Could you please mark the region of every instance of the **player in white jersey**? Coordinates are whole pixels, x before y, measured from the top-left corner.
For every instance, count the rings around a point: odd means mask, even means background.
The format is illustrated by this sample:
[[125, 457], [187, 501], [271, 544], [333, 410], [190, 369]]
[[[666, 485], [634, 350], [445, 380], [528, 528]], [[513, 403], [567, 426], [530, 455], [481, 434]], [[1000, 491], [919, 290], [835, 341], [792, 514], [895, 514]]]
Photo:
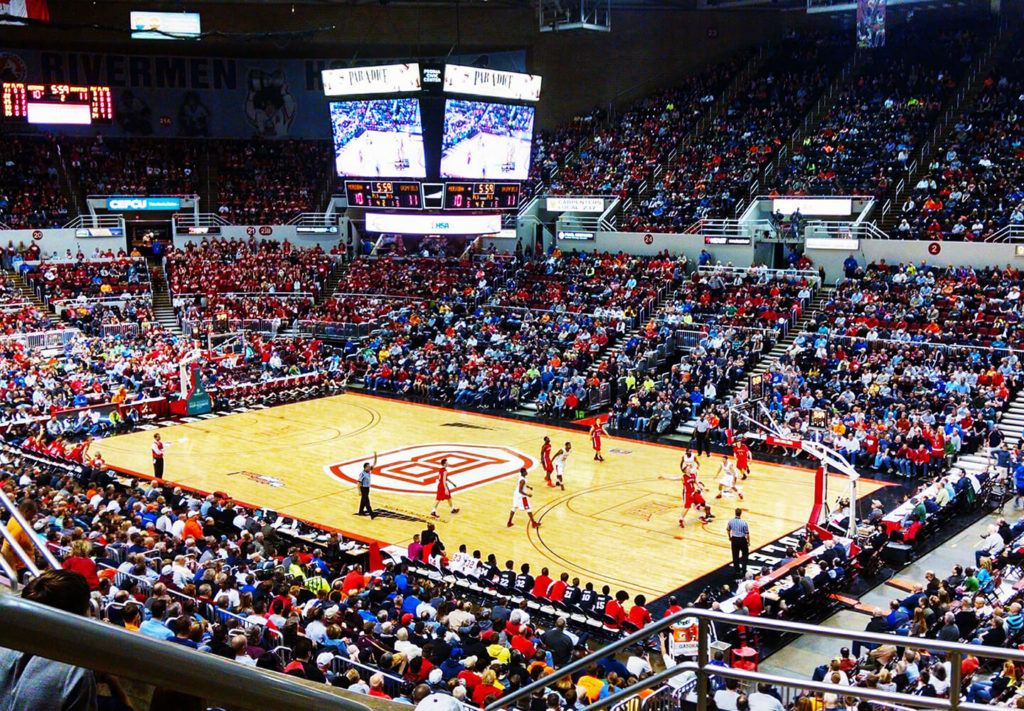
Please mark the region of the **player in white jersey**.
[[557, 451], [552, 460], [554, 465], [555, 475], [555, 483], [549, 482], [549, 486], [558, 486], [564, 491], [563, 477], [567, 461], [572, 448], [571, 442], [566, 442], [563, 448]]
[[527, 483], [527, 472], [526, 468], [520, 468], [519, 475], [513, 494], [512, 506], [507, 524], [507, 527], [513, 527], [513, 519], [516, 511], [521, 510], [526, 512], [533, 527], [539, 529], [540, 523], [535, 520], [532, 511], [531, 500], [533, 488]]
[[741, 500], [744, 498], [742, 492], [736, 483], [738, 473], [734, 465], [730, 459], [724, 458], [719, 470], [719, 476], [718, 493], [715, 498], [722, 498], [724, 492], [732, 492]]
[[684, 474], [691, 470], [695, 474], [699, 471], [700, 463], [697, 456], [690, 449], [686, 449], [681, 459], [680, 466], [680, 470]]

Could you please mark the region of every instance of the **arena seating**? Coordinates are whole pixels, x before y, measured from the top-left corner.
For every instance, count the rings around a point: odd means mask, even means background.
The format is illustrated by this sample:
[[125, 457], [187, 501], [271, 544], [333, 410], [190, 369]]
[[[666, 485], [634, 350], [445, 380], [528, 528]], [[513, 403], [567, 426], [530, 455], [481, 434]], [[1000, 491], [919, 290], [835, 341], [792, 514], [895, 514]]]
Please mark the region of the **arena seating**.
[[0, 178], [0, 223], [14, 229], [60, 227], [68, 221], [70, 208], [65, 191], [59, 176], [59, 149], [55, 140], [10, 136], [5, 133], [0, 135], [0, 165], [4, 166]]
[[982, 241], [1007, 224], [1024, 225], [1024, 178], [1020, 171], [1022, 129], [1015, 119], [1018, 99], [1024, 89], [1024, 53], [1019, 49], [1012, 50], [985, 80], [971, 110], [953, 126], [951, 135], [937, 151], [924, 176], [920, 178], [903, 202], [896, 234], [903, 238]]
[[306, 293], [319, 296], [334, 269], [330, 256], [318, 248], [299, 248], [289, 244], [252, 238], [248, 242], [220, 240], [191, 243], [184, 249], [172, 248], [163, 259], [170, 290], [176, 297], [213, 294], [297, 294]]
[[890, 187], [904, 178], [913, 153], [921, 146], [944, 106], [987, 36], [983, 23], [964, 22], [951, 29], [947, 24], [925, 22], [909, 23], [892, 32], [885, 47], [874, 52], [855, 68], [853, 77], [827, 108], [817, 126], [779, 167], [769, 185], [777, 193], [823, 195], [870, 195], [882, 200]]
[[694, 74], [678, 87], [656, 93], [635, 103], [621, 115], [600, 128], [579, 155], [563, 165], [560, 173], [548, 184], [551, 194], [589, 194], [618, 195], [623, 198], [634, 196], [641, 183], [649, 177], [655, 166], [663, 162], [676, 143], [691, 131], [706, 108], [742, 66], [742, 58], [729, 63], [707, 68]]
[[798, 273], [773, 272], [765, 269], [731, 270], [721, 268], [695, 270], [658, 312], [658, 318], [620, 349], [609, 364], [609, 375], [615, 380], [615, 399], [609, 424], [612, 428], [666, 434], [720, 401], [799, 318], [817, 287]]
[[201, 142], [186, 139], [106, 138], [99, 135], [91, 139], [63, 139], [61, 144], [66, 152], [68, 167], [84, 195], [96, 194], [149, 195], [173, 195], [196, 194], [200, 188], [199, 174]]
[[782, 43], [764, 62], [761, 71], [713, 120], [710, 125], [683, 146], [677, 159], [653, 186], [653, 194], [636, 203], [625, 217], [627, 228], [638, 231], [682, 232], [697, 219], [732, 218], [738, 201], [747, 198], [750, 187], [763, 168], [786, 142], [801, 118], [817, 100], [850, 54], [850, 44], [846, 35], [828, 35], [819, 37], [792, 37]]
[[126, 297], [152, 294], [146, 260], [123, 257], [103, 260], [77, 259], [29, 263], [21, 267], [22, 276], [40, 299], [49, 304], [60, 300]]
[[219, 189], [219, 214], [235, 224], [283, 224], [298, 214], [323, 209], [323, 205], [318, 204], [319, 192], [323, 187], [331, 162], [330, 142], [304, 140], [254, 141], [224, 141], [219, 143], [216, 166]]
[[51, 327], [51, 321], [48, 315], [26, 300], [24, 296], [13, 281], [7, 275], [0, 276], [0, 327], [5, 335], [20, 333], [44, 331]]
[[1004, 347], [1016, 338], [1015, 326], [1007, 326], [1005, 315], [1016, 318], [1002, 299], [1002, 290], [1020, 291], [1020, 276], [1016, 271], [928, 269], [925, 265], [869, 265], [861, 276], [839, 288], [783, 356], [769, 366], [773, 405], [794, 433], [808, 437], [812, 414], [817, 411], [827, 418], [825, 439], [856, 464], [919, 478], [947, 468], [958, 453], [971, 453], [980, 447], [1004, 408], [1021, 387], [1021, 365]]

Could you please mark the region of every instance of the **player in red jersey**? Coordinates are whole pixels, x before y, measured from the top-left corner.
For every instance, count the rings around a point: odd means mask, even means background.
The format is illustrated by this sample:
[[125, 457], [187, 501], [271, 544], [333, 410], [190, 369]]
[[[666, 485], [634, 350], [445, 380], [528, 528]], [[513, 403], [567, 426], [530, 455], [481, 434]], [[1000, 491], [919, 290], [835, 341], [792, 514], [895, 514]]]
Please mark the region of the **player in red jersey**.
[[443, 501], [447, 501], [452, 514], [457, 514], [460, 510], [455, 507], [452, 498], [452, 488], [449, 480], [447, 466], [447, 458], [440, 460], [441, 467], [438, 474], [437, 489], [434, 507], [430, 515], [436, 519], [438, 516], [437, 509], [439, 504]]
[[542, 467], [545, 473], [545, 480], [550, 486], [551, 482], [551, 476], [554, 470], [554, 465], [551, 456], [551, 448], [550, 438], [545, 435], [541, 451], [541, 461]]
[[682, 477], [658, 477], [660, 478], [674, 481], [683, 480], [683, 510], [679, 522], [680, 527], [685, 527], [685, 519], [691, 508], [695, 507], [699, 510], [703, 510], [703, 515], [698, 519], [702, 523], [706, 523], [714, 518], [709, 505], [703, 495], [705, 487], [697, 478], [697, 467], [691, 464], [688, 465], [685, 458], [681, 461]]
[[592, 447], [595, 452], [594, 460], [602, 462], [604, 461], [603, 457], [601, 454], [601, 439], [606, 433], [600, 419], [596, 419], [590, 429], [590, 435], [592, 443]]
[[749, 448], [743, 441], [739, 441], [733, 448], [733, 453], [736, 458], [736, 469], [741, 475], [742, 480], [746, 480], [750, 472], [750, 466], [749, 462], [750, 452]]

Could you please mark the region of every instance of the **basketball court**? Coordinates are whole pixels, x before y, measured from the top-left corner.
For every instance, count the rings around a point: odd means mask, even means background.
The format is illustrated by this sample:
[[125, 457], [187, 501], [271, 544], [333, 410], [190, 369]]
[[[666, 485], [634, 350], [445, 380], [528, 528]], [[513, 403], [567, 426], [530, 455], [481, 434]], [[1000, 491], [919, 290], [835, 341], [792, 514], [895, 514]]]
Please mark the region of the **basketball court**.
[[[672, 591], [732, 561], [724, 525], [739, 503], [751, 527], [751, 551], [805, 525], [814, 500], [814, 473], [806, 469], [753, 461], [751, 477], [742, 483], [745, 500], [709, 498], [717, 518], [711, 525], [700, 525], [692, 511], [685, 529], [678, 527], [682, 483], [658, 478], [679, 476], [680, 448], [611, 437], [604, 438], [605, 463], [594, 462], [588, 432], [352, 393], [344, 395], [172, 425], [159, 430], [167, 446], [165, 479], [205, 491], [222, 491], [241, 502], [329, 526], [359, 537], [405, 546], [430, 518], [440, 458], [447, 457], [458, 514], [452, 515], [442, 503], [437, 528], [450, 553], [461, 543], [504, 561], [527, 562], [537, 571], [547, 565], [554, 577], [565, 571], [581, 580], [656, 597]], [[98, 442], [94, 447], [112, 465], [150, 476], [152, 431], [140, 431]], [[555, 451], [570, 440], [574, 449], [566, 468], [566, 491], [546, 487], [538, 456], [544, 435], [550, 436]], [[534, 489], [533, 510], [543, 526], [531, 531], [525, 513], [517, 513], [514, 528], [505, 527], [519, 467], [526, 466]], [[364, 461], [372, 460], [375, 450], [378, 456], [371, 501], [380, 515], [373, 520], [355, 515], [360, 500], [355, 478]], [[717, 488], [718, 458], [702, 459], [700, 479], [714, 492]], [[857, 495], [867, 496], [885, 484], [861, 478]], [[845, 477], [831, 476], [830, 499], [848, 488]]]

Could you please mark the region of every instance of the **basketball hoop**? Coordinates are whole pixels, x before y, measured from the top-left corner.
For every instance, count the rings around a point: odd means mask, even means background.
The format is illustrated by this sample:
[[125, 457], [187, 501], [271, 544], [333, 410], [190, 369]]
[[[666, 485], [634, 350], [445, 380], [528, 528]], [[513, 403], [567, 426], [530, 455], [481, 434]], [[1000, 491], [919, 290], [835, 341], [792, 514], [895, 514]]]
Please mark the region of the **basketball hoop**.
[[[830, 470], [846, 475], [849, 482], [848, 500], [853, 504], [856, 500], [856, 485], [859, 475], [855, 468], [837, 451], [821, 442], [796, 437], [779, 425], [763, 401], [746, 401], [729, 407], [729, 430], [740, 433], [735, 438], [762, 441], [770, 445], [803, 452], [818, 461], [819, 465], [815, 473], [815, 486], [814, 503], [808, 519], [808, 528], [824, 539], [832, 538], [832, 534], [827, 532], [822, 522], [827, 519], [830, 512], [828, 501], [828, 475]], [[851, 538], [856, 537], [856, 516], [850, 515], [846, 535]]]

